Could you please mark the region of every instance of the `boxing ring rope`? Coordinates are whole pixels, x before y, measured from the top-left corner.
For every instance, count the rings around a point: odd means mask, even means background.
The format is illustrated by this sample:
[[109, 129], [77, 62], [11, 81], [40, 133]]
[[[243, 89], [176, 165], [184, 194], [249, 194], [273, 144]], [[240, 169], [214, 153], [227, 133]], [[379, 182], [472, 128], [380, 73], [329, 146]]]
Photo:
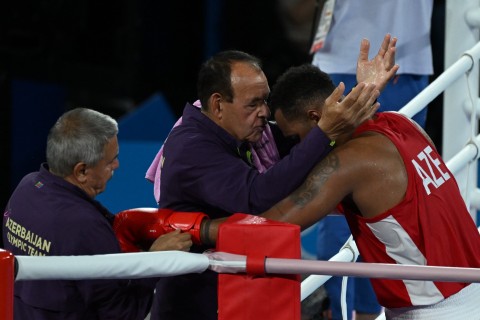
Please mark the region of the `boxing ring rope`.
[[[15, 281], [34, 280], [75, 280], [98, 279], [124, 279], [172, 276], [191, 273], [200, 273], [208, 269], [221, 273], [245, 273], [247, 269], [248, 257], [244, 255], [240, 255], [221, 252], [212, 252], [200, 254], [176, 251], [156, 252], [113, 254], [86, 256], [17, 256], [18, 266], [18, 271]], [[457, 281], [469, 283], [480, 283], [480, 268], [443, 267], [351, 262], [271, 258], [265, 257], [265, 270], [266, 274], [306, 274], [339, 276], [343, 275], [359, 277], [434, 281], [451, 282]]]
[[[190, 273], [200, 273], [208, 269], [221, 273], [243, 273], [247, 271], [248, 256], [220, 252], [209, 252], [202, 254], [174, 251], [154, 252], [97, 255], [89, 256], [15, 256], [18, 266], [15, 281], [32, 280], [75, 280], [98, 279], [125, 279], [172, 276]], [[444, 267], [367, 263], [343, 262], [340, 260], [351, 260], [355, 258], [354, 250], [344, 247], [339, 254], [333, 257], [339, 261], [324, 261], [293, 259], [265, 258], [265, 274], [304, 274], [317, 275], [321, 277], [320, 285], [333, 276], [349, 276], [373, 278], [443, 281], [480, 282], [480, 269], [472, 268]], [[13, 303], [13, 281], [6, 281], [11, 282], [8, 290], [11, 296], [5, 295], [3, 302]], [[308, 289], [313, 292], [318, 283]], [[309, 294], [302, 293], [302, 297]], [[345, 250], [351, 253], [346, 255]], [[304, 287], [302, 282], [302, 291]]]
[[410, 118], [412, 117], [424, 108], [454, 82], [456, 81], [467, 72], [472, 69], [476, 61], [480, 59], [480, 42], [469, 50], [465, 51], [461, 58], [447, 69], [440, 75], [426, 88], [402, 108], [398, 111]]
[[[411, 118], [445, 90], [454, 82], [471, 70], [474, 66], [476, 61], [480, 60], [480, 41], [472, 48], [464, 53], [461, 58], [442, 73], [439, 77], [401, 109], [400, 108], [399, 112]], [[455, 174], [466, 165], [471, 162], [477, 160], [480, 156], [479, 152], [480, 146], [480, 135], [478, 135], [472, 140], [466, 146], [446, 163], [450, 171]], [[476, 201], [480, 202], [480, 198]]]
[[[359, 256], [359, 252], [355, 242], [352, 236], [350, 236], [346, 243], [342, 247], [337, 254], [332, 257], [327, 261], [344, 262], [355, 262]], [[331, 275], [323, 275], [312, 274], [302, 281], [301, 286], [301, 302], [305, 299], [321, 286], [327, 281], [331, 278]], [[343, 290], [347, 290], [344, 287]]]
[[[449, 160], [446, 163], [447, 166], [452, 173], [455, 174], [457, 173], [469, 163], [478, 159], [480, 156], [479, 152], [480, 148], [480, 135], [478, 135], [468, 143], [462, 150]], [[480, 208], [480, 206], [475, 206], [476, 208]]]
[[178, 251], [166, 251], [162, 252], [150, 252], [115, 254], [98, 255], [88, 256], [47, 256], [43, 257], [29, 256], [17, 256], [18, 270], [16, 277], [16, 281], [27, 280], [64, 280], [105, 279], [131, 279], [155, 277], [164, 277], [192, 273], [200, 273], [206, 270], [209, 266], [209, 260], [206, 255], [190, 253]]

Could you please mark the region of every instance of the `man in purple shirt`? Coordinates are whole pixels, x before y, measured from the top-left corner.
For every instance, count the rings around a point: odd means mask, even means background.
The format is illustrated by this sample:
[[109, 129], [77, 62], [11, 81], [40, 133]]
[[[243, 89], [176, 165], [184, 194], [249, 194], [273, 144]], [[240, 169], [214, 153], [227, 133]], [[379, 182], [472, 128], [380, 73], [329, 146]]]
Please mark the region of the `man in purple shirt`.
[[[117, 133], [118, 129], [116, 121], [110, 117], [90, 109], [78, 108], [65, 113], [51, 129], [47, 141], [46, 155], [48, 164], [42, 164], [39, 171], [31, 173], [25, 176], [14, 191], [5, 209], [3, 217], [3, 238], [5, 249], [16, 255], [56, 256], [109, 254], [122, 252], [112, 227], [114, 216], [93, 198], [104, 190], [108, 181], [119, 166]], [[30, 281], [16, 281], [14, 291], [14, 319], [71, 320], [113, 319], [144, 319], [149, 311], [157, 278], [132, 280]], [[150, 251], [169, 250], [188, 250], [192, 244], [190, 234], [176, 231], [158, 238], [150, 248]]]
[[[203, 64], [198, 76], [197, 89], [202, 108], [187, 104], [184, 110], [182, 124], [173, 129], [164, 145], [161, 176], [159, 207], [183, 211], [196, 211], [207, 212], [211, 218], [226, 217], [236, 212], [261, 213], [289, 194], [302, 183], [312, 168], [329, 153], [337, 136], [353, 131], [359, 123], [371, 116], [379, 105], [374, 102], [379, 94], [375, 84], [361, 83], [339, 103], [344, 88], [342, 83], [326, 100], [322, 117], [317, 126], [281, 160], [261, 174], [250, 160], [250, 145], [258, 141], [266, 127], [270, 113], [267, 103], [270, 90], [259, 60], [251, 55], [237, 51], [225, 51], [216, 55]], [[217, 275], [208, 271], [201, 274], [185, 275], [160, 279], [157, 286], [156, 296], [151, 315], [151, 320], [190, 319], [217, 319]], [[394, 65], [387, 62], [389, 73]], [[199, 252], [206, 248], [202, 247], [191, 250]], [[368, 63], [368, 47], [366, 54]]]

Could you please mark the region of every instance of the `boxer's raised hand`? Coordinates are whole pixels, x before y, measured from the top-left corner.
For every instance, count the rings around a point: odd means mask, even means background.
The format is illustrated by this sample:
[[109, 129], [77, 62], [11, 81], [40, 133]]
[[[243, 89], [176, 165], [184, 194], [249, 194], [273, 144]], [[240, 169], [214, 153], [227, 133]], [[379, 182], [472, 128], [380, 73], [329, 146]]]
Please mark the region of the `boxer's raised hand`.
[[376, 56], [371, 60], [368, 59], [370, 46], [370, 41], [364, 38], [361, 42], [360, 53], [357, 62], [356, 77], [357, 75], [357, 83], [363, 82], [375, 85], [377, 89], [381, 92], [399, 69], [399, 65], [395, 64], [396, 44], [397, 40], [396, 36], [392, 38], [390, 34], [386, 34], [382, 43]]

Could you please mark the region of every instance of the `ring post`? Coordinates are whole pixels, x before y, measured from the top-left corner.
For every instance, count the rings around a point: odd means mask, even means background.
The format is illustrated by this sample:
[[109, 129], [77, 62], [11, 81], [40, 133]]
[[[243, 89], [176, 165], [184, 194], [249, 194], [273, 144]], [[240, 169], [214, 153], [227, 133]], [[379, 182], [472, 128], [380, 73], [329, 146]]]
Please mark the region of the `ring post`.
[[13, 254], [0, 248], [0, 319], [11, 320], [13, 319], [13, 298], [14, 276], [14, 258]]

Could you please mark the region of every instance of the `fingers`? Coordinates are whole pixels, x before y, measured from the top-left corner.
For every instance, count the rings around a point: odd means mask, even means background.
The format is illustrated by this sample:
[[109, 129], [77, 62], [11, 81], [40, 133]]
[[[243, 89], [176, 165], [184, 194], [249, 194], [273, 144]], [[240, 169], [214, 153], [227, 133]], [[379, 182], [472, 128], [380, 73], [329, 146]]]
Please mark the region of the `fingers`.
[[350, 112], [364, 114], [362, 113], [373, 115], [374, 112], [371, 112], [372, 106], [379, 95], [379, 92], [374, 84], [370, 84], [360, 83], [347, 95], [339, 106]]
[[327, 107], [335, 104], [339, 101], [343, 94], [345, 90], [345, 86], [343, 82], [340, 82], [339, 84], [332, 93], [325, 101], [325, 107]]
[[172, 250], [189, 251], [193, 243], [191, 239], [191, 234], [187, 232], [182, 233], [180, 229], [167, 233], [157, 238], [150, 248], [150, 251], [161, 251]]
[[373, 88], [368, 87], [360, 94], [358, 98], [352, 106], [351, 108], [352, 112], [356, 112], [357, 116], [357, 123], [359, 124], [369, 119], [373, 116], [380, 106], [380, 105], [376, 100], [380, 93], [377, 89], [376, 90], [374, 85]]
[[387, 68], [392, 68], [395, 62], [396, 44], [398, 39], [395, 37], [392, 38], [390, 34], [387, 34], [384, 38], [384, 39], [380, 47], [378, 52], [377, 57], [384, 59], [385, 63], [384, 63]]
[[167, 233], [159, 237], [163, 237], [166, 238], [170, 237], [174, 239], [183, 240], [190, 240], [191, 238], [191, 234], [187, 232], [182, 232], [182, 230], [178, 229], [175, 230]]
[[[369, 84], [367, 88], [369, 90], [365, 90], [360, 96], [358, 100], [360, 104], [362, 104], [367, 108], [374, 109], [373, 105], [374, 105], [380, 94], [380, 92], [376, 87], [374, 84]], [[369, 111], [371, 116], [372, 115], [376, 110], [372, 112]]]
[[374, 102], [379, 97], [379, 92], [376, 88], [374, 84], [359, 84], [342, 102], [340, 105], [344, 110], [345, 116], [346, 114], [348, 120], [353, 127], [357, 126], [361, 123], [373, 116], [380, 104]]
[[[395, 60], [395, 57], [397, 38], [395, 37], [392, 38], [390, 34], [386, 34], [376, 56], [377, 57], [384, 59], [384, 58], [391, 63], [392, 67]], [[362, 39], [361, 44], [359, 56], [357, 63], [362, 62], [369, 62], [368, 58], [370, 43], [368, 39]]]
[[187, 232], [182, 232], [180, 231], [182, 230], [178, 229], [174, 231], [163, 235], [163, 237], [171, 237], [170, 242], [171, 246], [169, 250], [174, 250], [189, 251], [191, 246], [193, 245], [193, 243], [191, 239], [191, 234]]
[[384, 60], [385, 60], [384, 64], [386, 69], [389, 69], [395, 66], [396, 45], [397, 39], [395, 36], [390, 42], [388, 45], [388, 47], [385, 53]]
[[361, 43], [359, 56], [357, 64], [358, 63], [364, 61], [368, 61], [368, 56], [370, 47], [370, 43], [368, 39], [362, 39]]
[[339, 137], [351, 134], [358, 125], [370, 117], [375, 113], [379, 106], [375, 101], [378, 97], [380, 93], [375, 84], [370, 84], [360, 83], [338, 104], [339, 93], [344, 91], [344, 87], [342, 83], [326, 100], [322, 112], [322, 116], [317, 124], [330, 139], [335, 140]]
[[[351, 104], [357, 100], [360, 95], [364, 92], [364, 88], [367, 86], [371, 87], [371, 86], [366, 84], [366, 83], [361, 82], [356, 85], [344, 99], [342, 102], [344, 105], [348, 105]], [[371, 91], [371, 88], [367, 90]]]
[[390, 46], [391, 35], [390, 34], [386, 34], [382, 43], [379, 49], [378, 54], [380, 56], [384, 56], [385, 54], [388, 50]]
[[389, 50], [393, 49], [391, 48], [396, 48], [396, 44], [398, 40], [397, 37], [393, 37], [389, 43], [388, 51]]
[[395, 64], [397, 38], [388, 34], [386, 34], [376, 56], [372, 60], [368, 61], [368, 54], [369, 44], [367, 39], [362, 40], [361, 48], [356, 70], [357, 74], [357, 81], [359, 82], [374, 83], [381, 92], [384, 89], [388, 82], [395, 74], [398, 70], [399, 66]]
[[396, 45], [397, 39], [395, 36], [390, 43], [389, 46], [388, 50], [385, 55], [385, 59], [384, 64], [385, 70], [387, 70], [386, 78], [391, 78], [398, 71], [399, 67], [399, 65], [395, 64], [396, 49]]
[[386, 78], [389, 79], [393, 78], [393, 77], [396, 73], [400, 67], [398, 66], [400, 65], [394, 65], [393, 67], [389, 69], [386, 75]]

